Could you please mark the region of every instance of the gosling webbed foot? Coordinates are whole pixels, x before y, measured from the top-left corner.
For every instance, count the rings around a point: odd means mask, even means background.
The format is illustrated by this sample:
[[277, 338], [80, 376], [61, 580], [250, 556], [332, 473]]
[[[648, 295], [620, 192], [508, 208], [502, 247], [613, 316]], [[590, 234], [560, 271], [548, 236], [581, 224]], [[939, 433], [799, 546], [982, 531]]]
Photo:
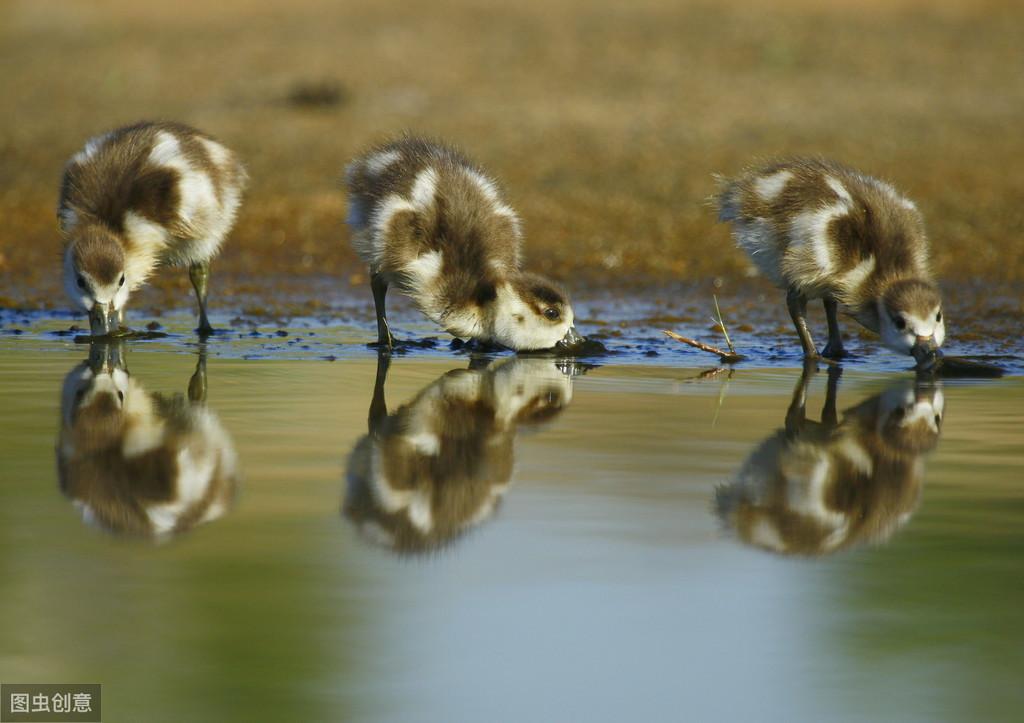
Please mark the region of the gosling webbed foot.
[[368, 347], [377, 349], [378, 353], [390, 355], [395, 349], [398, 344], [393, 336], [387, 323], [386, 319], [378, 319], [378, 340], [367, 344]]
[[384, 355], [389, 356], [396, 350], [396, 344], [393, 339], [388, 339], [390, 340], [371, 342], [367, 343], [367, 347], [376, 350], [379, 355]]
[[833, 360], [839, 360], [850, 355], [845, 349], [841, 342], [837, 343], [829, 341], [821, 352], [821, 357]]

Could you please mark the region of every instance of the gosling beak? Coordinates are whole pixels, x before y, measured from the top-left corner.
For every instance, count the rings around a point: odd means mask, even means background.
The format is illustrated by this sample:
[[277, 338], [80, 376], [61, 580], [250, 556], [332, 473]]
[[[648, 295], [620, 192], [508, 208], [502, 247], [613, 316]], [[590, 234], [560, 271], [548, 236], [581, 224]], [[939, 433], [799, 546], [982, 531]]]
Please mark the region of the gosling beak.
[[925, 369], [929, 369], [936, 363], [939, 353], [933, 337], [923, 337], [919, 336], [916, 341], [911, 350], [911, 354], [917, 362], [918, 367]]
[[118, 328], [118, 315], [112, 302], [106, 305], [96, 303], [89, 312], [90, 330], [92, 336], [108, 336]]
[[104, 341], [90, 341], [89, 350], [89, 365], [94, 374], [111, 373], [116, 369], [127, 370], [121, 341]]
[[570, 327], [563, 338], [555, 346], [570, 349], [577, 346], [586, 339], [576, 331], [574, 327]]

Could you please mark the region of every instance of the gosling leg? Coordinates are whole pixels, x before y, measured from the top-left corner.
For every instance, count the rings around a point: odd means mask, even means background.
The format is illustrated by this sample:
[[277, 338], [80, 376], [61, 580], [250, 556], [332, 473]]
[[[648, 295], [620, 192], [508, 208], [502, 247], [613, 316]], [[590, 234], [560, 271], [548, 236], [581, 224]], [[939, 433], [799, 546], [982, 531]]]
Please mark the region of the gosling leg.
[[822, 356], [831, 359], [839, 359], [847, 355], [844, 348], [838, 322], [837, 314], [838, 304], [835, 299], [826, 296], [823, 301], [827, 319], [828, 329], [828, 341], [822, 352]]
[[374, 299], [378, 331], [378, 343], [380, 352], [390, 353], [394, 345], [394, 339], [392, 335], [386, 318], [385, 301], [388, 284], [381, 274], [373, 273], [371, 277], [371, 287]]
[[793, 286], [787, 291], [787, 304], [790, 315], [801, 341], [805, 360], [811, 360], [819, 358], [815, 345], [806, 322], [807, 297]]
[[213, 331], [207, 316], [207, 294], [209, 274], [209, 261], [192, 263], [189, 271], [190, 279], [195, 290], [199, 306], [199, 325], [196, 331], [201, 336], [209, 336]]

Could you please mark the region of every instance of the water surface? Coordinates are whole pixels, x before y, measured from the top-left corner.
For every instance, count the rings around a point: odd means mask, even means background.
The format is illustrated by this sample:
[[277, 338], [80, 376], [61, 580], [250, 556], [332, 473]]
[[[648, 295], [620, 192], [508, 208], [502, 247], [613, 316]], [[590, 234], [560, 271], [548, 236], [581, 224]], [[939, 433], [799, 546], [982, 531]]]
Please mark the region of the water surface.
[[131, 344], [120, 371], [113, 359], [89, 368], [88, 348], [42, 334], [5, 342], [0, 357], [0, 575], [0, 677], [10, 682], [100, 681], [106, 720], [933, 720], [1013, 719], [1024, 704], [1024, 515], [1021, 377], [917, 385], [910, 374], [848, 368], [838, 380], [823, 371], [807, 379], [805, 414], [800, 412], [801, 376], [797, 369], [741, 367], [732, 372], [607, 361], [591, 368], [547, 359], [473, 359], [440, 351], [395, 358], [386, 374], [364, 349], [327, 363], [317, 358], [256, 359], [210, 354], [203, 382], [195, 347]]

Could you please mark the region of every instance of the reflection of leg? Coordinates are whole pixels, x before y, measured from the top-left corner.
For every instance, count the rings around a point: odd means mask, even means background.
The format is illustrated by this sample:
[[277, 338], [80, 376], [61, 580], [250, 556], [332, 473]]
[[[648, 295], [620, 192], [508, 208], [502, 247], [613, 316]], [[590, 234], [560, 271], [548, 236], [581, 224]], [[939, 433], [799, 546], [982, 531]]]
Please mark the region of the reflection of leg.
[[199, 355], [195, 371], [190, 379], [188, 387], [188, 397], [191, 403], [205, 403], [207, 395], [206, 354], [205, 344], [202, 344], [199, 351]]
[[390, 364], [390, 354], [378, 354], [377, 368], [373, 394], [368, 415], [368, 430], [371, 435], [376, 435], [380, 430], [387, 415], [387, 410], [385, 396], [385, 384]]
[[800, 432], [806, 417], [806, 401], [808, 388], [811, 380], [818, 370], [814, 362], [804, 365], [799, 381], [794, 390], [790, 405], [787, 411], [785, 422], [787, 437], [793, 438]]
[[371, 287], [373, 295], [377, 320], [379, 351], [390, 352], [393, 346], [394, 340], [389, 328], [386, 318], [385, 301], [388, 284], [380, 274], [374, 273], [371, 276]]
[[827, 380], [826, 399], [822, 411], [822, 423], [828, 428], [834, 428], [838, 425], [837, 404], [837, 395], [838, 383], [842, 373], [842, 368], [839, 366], [830, 366], [827, 370]]
[[838, 323], [837, 312], [838, 305], [836, 301], [829, 297], [824, 297], [824, 305], [827, 319], [828, 329], [828, 342], [822, 353], [822, 356], [833, 359], [840, 359], [846, 355]]
[[209, 262], [197, 262], [190, 265], [189, 275], [196, 294], [199, 306], [199, 325], [196, 331], [202, 336], [212, 333], [213, 329], [209, 322], [207, 315], [207, 297], [209, 273]]
[[814, 359], [818, 357], [817, 351], [807, 325], [805, 317], [806, 316], [807, 298], [799, 291], [795, 287], [791, 287], [787, 294], [787, 304], [791, 317], [800, 339], [805, 358]]

